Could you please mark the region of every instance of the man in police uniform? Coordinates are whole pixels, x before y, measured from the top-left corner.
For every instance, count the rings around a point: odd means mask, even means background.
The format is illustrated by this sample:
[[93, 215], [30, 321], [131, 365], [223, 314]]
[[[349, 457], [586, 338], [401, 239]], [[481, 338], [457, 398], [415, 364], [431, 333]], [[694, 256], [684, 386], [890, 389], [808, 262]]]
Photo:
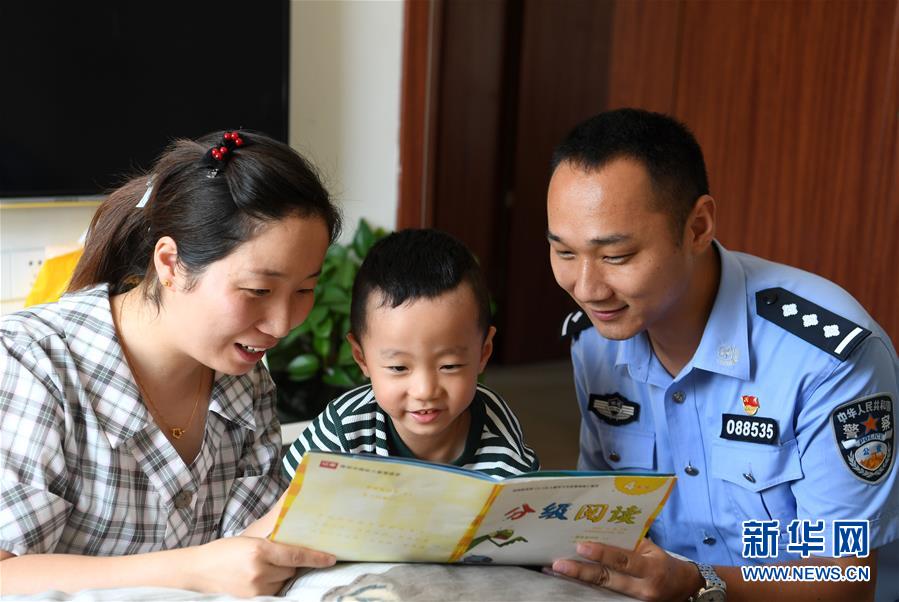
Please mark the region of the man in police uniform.
[[[664, 115], [627, 109], [597, 115], [575, 128], [557, 149], [548, 194], [548, 237], [553, 275], [581, 308], [565, 321], [565, 330], [572, 338], [572, 360], [582, 418], [579, 469], [653, 471], [678, 474], [677, 485], [646, 539], [635, 552], [598, 544], [581, 544], [579, 554], [595, 562], [556, 561], [555, 571], [643, 599], [674, 600], [861, 600], [874, 595], [874, 564], [879, 564], [878, 600], [894, 600], [899, 594], [888, 576], [896, 576], [899, 506], [894, 429], [899, 363], [888, 336], [850, 295], [822, 277], [727, 249], [715, 240], [716, 202], [709, 194], [702, 149], [684, 126]], [[759, 563], [829, 565], [840, 571], [872, 566], [871, 582], [744, 582], [739, 566]], [[834, 549], [833, 521], [868, 521], [870, 554], [863, 558], [860, 547]], [[761, 557], [745, 558], [743, 521], [766, 521], [773, 544]]]

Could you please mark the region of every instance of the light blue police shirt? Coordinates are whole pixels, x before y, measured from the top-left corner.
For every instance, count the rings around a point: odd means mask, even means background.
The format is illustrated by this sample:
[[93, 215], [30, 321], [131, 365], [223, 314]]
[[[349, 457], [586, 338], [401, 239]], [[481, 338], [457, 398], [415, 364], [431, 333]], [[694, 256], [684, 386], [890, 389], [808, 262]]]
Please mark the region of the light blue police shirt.
[[[670, 498], [649, 532], [653, 541], [664, 548], [701, 562], [720, 565], [744, 565], [758, 562], [742, 558], [742, 521], [779, 519], [780, 531], [778, 557], [763, 561], [780, 563], [800, 557], [784, 549], [790, 541], [786, 531], [791, 519], [825, 519], [827, 548], [823, 555], [830, 555], [832, 519], [869, 519], [871, 549], [880, 548], [899, 539], [899, 483], [893, 455], [895, 437], [891, 427], [899, 384], [899, 362], [888, 336], [846, 291], [816, 275], [741, 253], [729, 252], [716, 242], [721, 262], [721, 285], [697, 351], [677, 376], [671, 377], [653, 354], [645, 332], [624, 341], [605, 340], [592, 326], [579, 334], [571, 348], [577, 394], [582, 415], [579, 469], [653, 471], [677, 474], [678, 480]], [[757, 313], [757, 292], [778, 287], [802, 298], [792, 305], [775, 299], [773, 307], [794, 330], [833, 327], [802, 308], [803, 298], [871, 332], [843, 361]], [[877, 475], [851, 466], [839, 443], [867, 426], [841, 427], [849, 407], [863, 413], [865, 400], [875, 399], [872, 415], [881, 432], [881, 450], [889, 452]], [[879, 551], [880, 574], [890, 570], [885, 563], [897, 563], [898, 542]], [[835, 346], [848, 335], [845, 321], [839, 337], [832, 329], [825, 340]], [[734, 424], [745, 419], [747, 437], [736, 438]]]

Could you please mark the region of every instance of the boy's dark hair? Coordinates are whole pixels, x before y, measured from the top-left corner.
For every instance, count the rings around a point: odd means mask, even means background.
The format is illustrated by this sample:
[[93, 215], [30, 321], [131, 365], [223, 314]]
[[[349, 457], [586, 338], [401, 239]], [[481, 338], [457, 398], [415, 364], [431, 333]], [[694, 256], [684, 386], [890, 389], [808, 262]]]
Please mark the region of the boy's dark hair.
[[[222, 140], [224, 132], [212, 133], [196, 140], [176, 139], [158, 159], [150, 172], [131, 179], [111, 194], [98, 209], [92, 221], [83, 254], [68, 288], [72, 291], [104, 282], [110, 284], [110, 294], [116, 294], [142, 284], [144, 297], [159, 307], [161, 297], [153, 260], [154, 245], [162, 236], [171, 236], [178, 245], [178, 261], [189, 276], [188, 289], [207, 266], [227, 256], [242, 243], [252, 238], [263, 224], [293, 216], [321, 218], [328, 229], [332, 241], [338, 236], [341, 224], [340, 215], [314, 169], [305, 159], [287, 145], [257, 132], [243, 130], [240, 135], [245, 139], [245, 145], [232, 151], [232, 156], [213, 178], [203, 158], [207, 151]], [[146, 191], [152, 177], [152, 191], [145, 207], [135, 207]]]
[[477, 261], [463, 243], [447, 233], [433, 229], [405, 229], [388, 235], [372, 246], [359, 269], [354, 282], [350, 311], [351, 331], [360, 340], [365, 332], [368, 302], [373, 293], [382, 293], [382, 304], [395, 308], [407, 302], [422, 298], [434, 298], [454, 289], [464, 282], [470, 286], [478, 307], [478, 325], [485, 335], [490, 325], [490, 306], [489, 295], [483, 275]]
[[601, 113], [577, 125], [555, 149], [552, 159], [553, 172], [563, 161], [588, 171], [598, 170], [617, 159], [626, 158], [636, 160], [646, 168], [656, 194], [656, 209], [663, 211], [671, 217], [676, 239], [679, 243], [688, 216], [698, 198], [709, 193], [708, 178], [701, 148], [693, 135], [686, 126], [668, 115], [636, 109], [625, 108]]

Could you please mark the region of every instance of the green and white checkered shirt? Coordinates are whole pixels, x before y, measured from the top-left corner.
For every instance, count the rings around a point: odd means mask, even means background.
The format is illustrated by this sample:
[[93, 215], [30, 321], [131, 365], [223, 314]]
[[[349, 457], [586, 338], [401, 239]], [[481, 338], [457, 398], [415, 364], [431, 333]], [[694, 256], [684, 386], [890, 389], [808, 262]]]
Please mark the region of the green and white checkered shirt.
[[0, 327], [0, 548], [17, 555], [32, 553], [64, 553], [103, 556], [134, 554], [201, 544], [219, 537], [237, 534], [269, 508], [286, 485], [279, 468], [280, 432], [274, 409], [274, 384], [261, 363], [245, 376], [216, 375], [212, 389], [202, 449], [192, 464], [187, 466], [145, 408], [121, 350], [112, 320], [107, 286], [100, 286], [64, 296], [58, 303], [38, 306], [2, 318]]

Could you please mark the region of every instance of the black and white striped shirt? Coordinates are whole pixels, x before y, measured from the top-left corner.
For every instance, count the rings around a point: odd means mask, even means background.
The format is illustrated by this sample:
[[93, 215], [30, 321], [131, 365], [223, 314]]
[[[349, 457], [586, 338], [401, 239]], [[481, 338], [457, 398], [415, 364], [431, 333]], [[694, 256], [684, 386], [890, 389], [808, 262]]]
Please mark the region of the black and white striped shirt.
[[[293, 443], [283, 459], [283, 471], [291, 479], [305, 452], [311, 450], [374, 454], [382, 456], [414, 457], [397, 433], [390, 418], [377, 404], [371, 385], [364, 385], [347, 392], [330, 403], [326, 408]], [[518, 420], [501, 397], [483, 385], [478, 385], [471, 406], [471, 425], [464, 452], [451, 464], [485, 473], [495, 477], [504, 478], [539, 469], [539, 463], [535, 452], [525, 445]]]

